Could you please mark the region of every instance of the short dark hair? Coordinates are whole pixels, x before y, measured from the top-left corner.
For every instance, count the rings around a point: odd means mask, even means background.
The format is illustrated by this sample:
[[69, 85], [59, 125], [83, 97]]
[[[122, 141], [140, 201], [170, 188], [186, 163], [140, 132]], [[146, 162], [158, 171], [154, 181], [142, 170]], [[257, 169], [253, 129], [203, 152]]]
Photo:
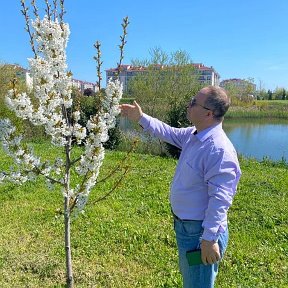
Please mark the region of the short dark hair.
[[217, 120], [223, 120], [223, 118], [225, 114], [228, 110], [230, 105], [230, 100], [228, 96], [226, 91], [223, 88], [215, 86], [208, 86], [204, 88], [207, 96], [205, 103], [205, 106], [209, 108], [213, 111], [214, 117]]

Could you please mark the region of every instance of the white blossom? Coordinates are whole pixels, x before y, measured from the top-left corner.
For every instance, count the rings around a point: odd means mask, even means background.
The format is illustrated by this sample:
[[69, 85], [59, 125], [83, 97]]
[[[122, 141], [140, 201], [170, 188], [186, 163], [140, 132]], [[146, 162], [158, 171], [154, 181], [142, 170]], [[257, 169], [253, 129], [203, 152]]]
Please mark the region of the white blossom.
[[73, 114], [73, 118], [75, 122], [78, 122], [80, 119], [80, 111], [74, 111]]
[[81, 144], [82, 139], [85, 139], [86, 137], [86, 128], [76, 123], [74, 126], [73, 136], [74, 135], [76, 137], [78, 145], [79, 144]]
[[79, 193], [77, 196], [76, 201], [76, 207], [79, 213], [80, 212], [84, 209], [84, 208], [88, 200], [88, 195], [83, 193]]

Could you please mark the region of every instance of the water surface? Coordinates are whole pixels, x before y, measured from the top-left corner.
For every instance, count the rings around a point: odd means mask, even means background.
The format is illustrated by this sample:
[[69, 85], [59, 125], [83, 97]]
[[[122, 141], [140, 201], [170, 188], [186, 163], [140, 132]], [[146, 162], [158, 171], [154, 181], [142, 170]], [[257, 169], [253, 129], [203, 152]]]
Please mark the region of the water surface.
[[278, 161], [284, 158], [288, 161], [288, 120], [257, 120], [253, 119], [245, 120], [240, 119], [238, 120], [234, 120], [226, 119], [224, 122], [223, 127], [227, 135], [234, 145], [238, 153], [261, 160], [265, 157]]

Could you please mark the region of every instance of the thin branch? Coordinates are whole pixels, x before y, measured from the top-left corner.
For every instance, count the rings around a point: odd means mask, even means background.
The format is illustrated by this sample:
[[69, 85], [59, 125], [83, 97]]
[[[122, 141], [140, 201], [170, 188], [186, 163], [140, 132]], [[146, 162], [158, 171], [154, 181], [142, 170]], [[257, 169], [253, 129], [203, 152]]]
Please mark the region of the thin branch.
[[97, 184], [98, 184], [105, 181], [111, 177], [113, 175], [121, 168], [123, 164], [129, 157], [131, 153], [135, 150], [137, 144], [137, 140], [136, 142], [135, 140], [131, 148], [127, 153], [125, 157], [121, 159], [121, 162], [106, 176], [102, 179], [98, 181], [97, 180]]
[[[25, 28], [29, 35], [30, 39], [30, 43], [32, 50], [34, 54], [34, 57], [36, 60], [37, 56], [37, 55], [34, 42], [34, 38], [30, 28], [29, 20], [30, 20], [28, 13], [28, 7], [25, 6], [25, 0], [21, 0], [22, 11], [21, 9], [21, 11], [25, 19], [26, 24], [26, 28]], [[34, 7], [34, 13], [37, 13], [35, 9]]]
[[128, 172], [129, 171], [129, 167], [126, 167], [124, 172], [122, 176], [121, 177], [110, 191], [103, 196], [97, 199], [90, 204], [94, 204], [96, 203], [104, 200], [110, 196], [116, 189], [120, 184], [125, 176]]
[[63, 186], [63, 183], [60, 181], [55, 179], [48, 176], [46, 176], [44, 174], [40, 173], [41, 174], [44, 176], [45, 176], [46, 179], [47, 179], [54, 184], [54, 183], [61, 184], [59, 185]]
[[96, 47], [97, 52], [97, 56], [92, 57], [96, 60], [97, 64], [97, 73], [98, 81], [96, 82], [97, 84], [98, 90], [100, 93], [101, 87], [101, 79], [102, 81], [101, 67], [103, 63], [101, 60], [101, 51], [100, 46], [101, 48], [101, 43], [99, 41], [95, 41], [97, 42], [94, 44], [95, 49]]
[[60, 22], [61, 28], [64, 22], [64, 14], [66, 13], [64, 5], [64, 0], [60, 0], [60, 5], [61, 11], [59, 15]]
[[[47, 179], [54, 184], [55, 183], [59, 184], [63, 186], [63, 184], [59, 181], [55, 179], [48, 176], [46, 176], [37, 168], [36, 167], [37, 173], [38, 173], [43, 176]], [[23, 171], [24, 175], [28, 175], [31, 172], [36, 172], [32, 170], [25, 170]], [[1, 174], [5, 174], [4, 175], [9, 177], [12, 174], [5, 172], [0, 172]]]
[[51, 5], [50, 5], [48, 0], [45, 0], [46, 6], [46, 7], [45, 11], [48, 17], [48, 20], [51, 21]]
[[83, 189], [83, 187], [87, 178], [88, 178], [88, 176], [89, 170], [84, 176], [82, 182], [80, 186], [79, 191], [82, 191]]
[[81, 157], [79, 157], [74, 160], [70, 162], [70, 164], [71, 166], [75, 164], [76, 163], [81, 160]]
[[54, 20], [55, 22], [58, 16], [57, 9], [57, 0], [53, 0], [53, 9], [52, 13], [54, 17]]
[[31, 0], [31, 4], [33, 8], [33, 13], [37, 19], [38, 18], [39, 18], [38, 8], [37, 8], [35, 0]]
[[[54, 183], [61, 184], [59, 185], [63, 186], [63, 182], [62, 184], [61, 181], [55, 179], [48, 176], [44, 175], [40, 169], [36, 167], [37, 174], [38, 172], [41, 176], [42, 175], [47, 179], [54, 184]], [[33, 170], [31, 171], [25, 171], [28, 172], [33, 172]]]
[[118, 77], [121, 71], [122, 60], [124, 59], [124, 48], [127, 42], [126, 40], [127, 32], [127, 28], [129, 24], [128, 17], [127, 15], [124, 19], [123, 17], [123, 23], [121, 25], [123, 30], [123, 34], [124, 35], [120, 36], [121, 44], [119, 45], [120, 53], [120, 60], [117, 66], [117, 75]]
[[[77, 196], [78, 196], [77, 194], [75, 198], [71, 197], [70, 199], [70, 203], [72, 203], [70, 206], [70, 213], [76, 205], [77, 203]], [[79, 191], [82, 191], [84, 184], [88, 176], [88, 172], [87, 172], [84, 177], [80, 187]]]
[[70, 199], [69, 208], [70, 214], [75, 206], [76, 206], [77, 202], [77, 195], [75, 198], [71, 197]]

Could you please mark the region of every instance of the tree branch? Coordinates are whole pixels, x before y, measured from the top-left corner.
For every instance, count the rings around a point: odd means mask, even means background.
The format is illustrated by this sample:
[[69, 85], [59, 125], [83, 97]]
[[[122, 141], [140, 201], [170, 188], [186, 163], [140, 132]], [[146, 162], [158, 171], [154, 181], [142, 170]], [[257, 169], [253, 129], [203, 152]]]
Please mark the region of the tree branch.
[[92, 204], [94, 204], [103, 200], [104, 200], [110, 196], [116, 189], [120, 184], [125, 176], [128, 172], [129, 171], [129, 167], [126, 167], [124, 172], [120, 179], [118, 181], [112, 189], [107, 193], [103, 196], [99, 198], [92, 202]]
[[60, 5], [61, 11], [59, 15], [60, 23], [60, 24], [63, 30], [64, 14], [66, 13], [64, 5], [64, 0], [60, 0]]
[[121, 159], [121, 162], [106, 176], [102, 179], [98, 181], [97, 180], [97, 184], [98, 184], [107, 180], [108, 179], [118, 171], [126, 160], [128, 159], [130, 155], [135, 149], [138, 143], [138, 141], [134, 141], [134, 143], [133, 143], [131, 148], [127, 153], [125, 157]]
[[71, 166], [75, 164], [76, 163], [81, 160], [81, 157], [79, 157], [74, 160], [70, 162], [70, 164]]
[[57, 11], [57, 0], [53, 0], [53, 12], [52, 13], [54, 17], [54, 20], [55, 22], [58, 16]]
[[[25, 0], [21, 0], [21, 5], [23, 9], [21, 11], [25, 19], [26, 25], [26, 30], [28, 33], [29, 34], [31, 47], [34, 54], [34, 57], [36, 60], [37, 56], [37, 55], [34, 42], [34, 38], [30, 28], [29, 19], [30, 19], [28, 13], [28, 9], [25, 5]], [[34, 3], [34, 14], [37, 15], [38, 15], [37, 9], [35, 5], [35, 4], [34, 0], [32, 3]]]
[[101, 60], [101, 49], [100, 51], [101, 43], [99, 41], [96, 41], [95, 45], [94, 43], [94, 46], [97, 51], [97, 56], [92, 57], [96, 60], [97, 64], [97, 75], [98, 79], [97, 84], [99, 92], [100, 92], [101, 88], [101, 79], [102, 81], [101, 67], [103, 63]]
[[51, 13], [50, 9], [51, 11], [51, 6], [48, 1], [49, 0], [45, 0], [46, 6], [46, 7], [45, 11], [48, 17], [48, 20], [51, 21]]
[[120, 60], [117, 66], [117, 75], [118, 77], [121, 71], [122, 60], [124, 59], [124, 48], [126, 43], [127, 43], [126, 39], [127, 33], [127, 28], [129, 24], [128, 17], [127, 15], [124, 19], [123, 17], [123, 23], [121, 25], [123, 29], [123, 34], [124, 35], [120, 36], [121, 44], [119, 45], [120, 51]]

